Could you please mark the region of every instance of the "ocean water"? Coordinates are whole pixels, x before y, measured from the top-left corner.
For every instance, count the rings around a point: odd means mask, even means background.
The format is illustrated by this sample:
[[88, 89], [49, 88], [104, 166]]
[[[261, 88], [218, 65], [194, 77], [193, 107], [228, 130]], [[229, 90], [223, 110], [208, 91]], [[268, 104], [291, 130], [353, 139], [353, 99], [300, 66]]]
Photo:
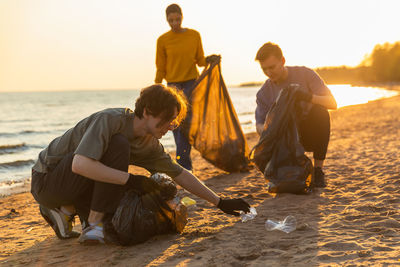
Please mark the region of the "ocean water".
[[[95, 112], [110, 107], [130, 107], [133, 111], [135, 99], [139, 96], [139, 90], [100, 90], [96, 91], [75, 91], [53, 92], [28, 92], [0, 93], [0, 186], [9, 185], [20, 182], [30, 178], [30, 171], [40, 151], [46, 147], [50, 141], [62, 134], [82, 119]], [[246, 133], [255, 131], [254, 121], [255, 97], [259, 87], [230, 87], [228, 90], [243, 130]], [[363, 103], [374, 99], [393, 96], [396, 92], [375, 88], [352, 87], [345, 85], [329, 86], [338, 101], [338, 107]], [[167, 151], [175, 150], [175, 146], [172, 134], [170, 132], [160, 140]]]

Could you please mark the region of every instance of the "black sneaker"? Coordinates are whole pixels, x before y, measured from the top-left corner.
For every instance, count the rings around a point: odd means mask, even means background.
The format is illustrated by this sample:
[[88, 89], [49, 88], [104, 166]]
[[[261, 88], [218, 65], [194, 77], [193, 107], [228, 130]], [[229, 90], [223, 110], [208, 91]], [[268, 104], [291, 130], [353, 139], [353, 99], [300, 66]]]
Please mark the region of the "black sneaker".
[[55, 232], [58, 238], [63, 239], [76, 238], [80, 236], [80, 233], [72, 230], [75, 215], [71, 215], [71, 216], [66, 215], [58, 209], [51, 209], [46, 207], [40, 204], [39, 209], [40, 207], [40, 212], [43, 217], [47, 222], [53, 229]]
[[315, 186], [321, 188], [322, 188], [326, 187], [325, 176], [325, 175], [321, 168], [320, 167], [316, 167], [314, 170], [314, 176]]

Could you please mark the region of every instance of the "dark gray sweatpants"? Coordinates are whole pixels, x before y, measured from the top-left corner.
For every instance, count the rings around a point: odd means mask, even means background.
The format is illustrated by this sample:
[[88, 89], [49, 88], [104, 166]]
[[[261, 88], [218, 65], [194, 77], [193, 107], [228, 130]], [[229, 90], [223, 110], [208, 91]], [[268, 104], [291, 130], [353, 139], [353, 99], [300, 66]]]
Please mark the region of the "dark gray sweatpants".
[[[72, 172], [72, 161], [75, 154], [71, 153], [63, 158], [54, 169], [47, 173], [40, 173], [32, 170], [32, 175], [31, 192], [37, 202], [49, 208], [57, 208], [64, 205], [73, 205], [80, 216], [87, 220], [90, 210], [106, 213], [114, 213], [117, 208], [125, 190], [125, 186], [107, 183], [98, 182]], [[100, 161], [107, 166], [123, 171], [128, 172], [130, 148], [127, 138], [120, 134], [113, 136], [106, 151]]]

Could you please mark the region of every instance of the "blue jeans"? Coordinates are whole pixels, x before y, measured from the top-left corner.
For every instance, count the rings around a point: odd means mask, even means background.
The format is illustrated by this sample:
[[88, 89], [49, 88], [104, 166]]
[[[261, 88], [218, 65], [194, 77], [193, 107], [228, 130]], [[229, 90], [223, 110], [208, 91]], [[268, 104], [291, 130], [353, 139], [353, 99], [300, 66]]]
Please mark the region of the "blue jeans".
[[[174, 138], [176, 145], [176, 160], [181, 166], [190, 171], [193, 169], [192, 164], [191, 157], [190, 159], [191, 146], [186, 136], [179, 126], [178, 128], [173, 131]], [[182, 90], [186, 97], [189, 103], [187, 115], [184, 122], [190, 124], [192, 114], [190, 106], [191, 106], [190, 99], [195, 81], [196, 80], [188, 80], [190, 81], [172, 83], [168, 83], [168, 86], [172, 86], [178, 89], [178, 90]]]

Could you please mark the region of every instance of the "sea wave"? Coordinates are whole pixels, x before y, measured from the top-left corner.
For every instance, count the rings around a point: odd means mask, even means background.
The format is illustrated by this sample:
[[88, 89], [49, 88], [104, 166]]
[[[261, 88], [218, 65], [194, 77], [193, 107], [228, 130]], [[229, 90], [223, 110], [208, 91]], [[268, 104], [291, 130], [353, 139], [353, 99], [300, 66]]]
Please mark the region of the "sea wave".
[[247, 112], [242, 112], [238, 113], [239, 116], [248, 115], [253, 115], [254, 113], [254, 111], [251, 111]]
[[19, 134], [26, 134], [35, 133], [39, 133], [37, 131], [31, 130], [25, 130], [18, 133]]
[[33, 165], [35, 161], [33, 160], [19, 160], [11, 162], [0, 163], [0, 169], [8, 168], [23, 167], [29, 165]]
[[24, 179], [20, 181], [14, 181], [0, 182], [0, 198], [14, 194], [26, 192], [29, 192], [30, 190], [30, 179], [28, 178], [29, 179]]
[[28, 145], [25, 143], [20, 143], [22, 144], [4, 145], [0, 145], [0, 155], [2, 155], [20, 153], [24, 151], [28, 151], [32, 149], [36, 150], [41, 149], [42, 149], [46, 146], [42, 144], [32, 144]]
[[35, 120], [33, 119], [22, 118], [20, 119], [10, 119], [2, 118], [0, 121], [1, 122], [9, 123], [22, 122], [27, 122]]
[[16, 135], [20, 135], [37, 134], [44, 134], [52, 132], [47, 130], [43, 131], [27, 130], [22, 130], [24, 131], [16, 132], [0, 132], [0, 137], [15, 137]]
[[20, 149], [27, 146], [26, 145], [25, 143], [21, 143], [19, 144], [4, 145], [0, 145], [0, 152], [1, 154], [1, 150], [11, 150]]
[[9, 132], [5, 133], [1, 133], [0, 131], [0, 137], [14, 137], [14, 136], [18, 134], [16, 133], [11, 133]]

